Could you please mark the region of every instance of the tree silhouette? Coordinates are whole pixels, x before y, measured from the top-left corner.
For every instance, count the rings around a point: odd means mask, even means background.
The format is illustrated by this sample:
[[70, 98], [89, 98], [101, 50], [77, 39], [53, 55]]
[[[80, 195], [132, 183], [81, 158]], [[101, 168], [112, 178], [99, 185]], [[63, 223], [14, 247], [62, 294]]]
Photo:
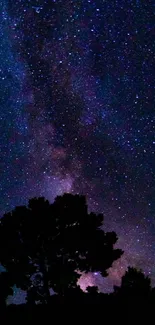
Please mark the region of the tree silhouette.
[[144, 273], [140, 270], [138, 270], [134, 268], [130, 267], [128, 267], [128, 270], [122, 278], [122, 280], [121, 287], [114, 287], [114, 291], [122, 296], [131, 297], [131, 296], [136, 297], [138, 296], [143, 297], [148, 297], [151, 292], [151, 279], [144, 275]]
[[103, 276], [107, 275], [107, 269], [112, 266], [113, 261], [117, 259], [122, 255], [122, 251], [113, 247], [117, 240], [115, 232], [106, 233], [101, 229], [103, 218], [103, 214], [88, 213], [86, 201], [84, 196], [65, 194], [62, 196], [58, 196], [52, 205], [43, 198], [35, 198], [30, 200], [28, 206], [16, 207], [11, 213], [5, 214], [0, 223], [0, 261], [12, 277], [16, 286], [28, 291], [28, 300], [30, 304], [36, 301], [43, 303], [48, 303], [50, 296], [50, 288], [62, 295], [69, 289], [77, 287], [77, 281], [80, 276], [79, 272], [91, 272], [99, 271]]

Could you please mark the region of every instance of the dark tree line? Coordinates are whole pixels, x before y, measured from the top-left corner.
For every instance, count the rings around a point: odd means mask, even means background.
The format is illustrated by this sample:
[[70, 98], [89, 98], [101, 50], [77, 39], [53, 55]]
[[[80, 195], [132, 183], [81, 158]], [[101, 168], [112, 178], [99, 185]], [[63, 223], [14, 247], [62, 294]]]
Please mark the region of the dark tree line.
[[[130, 267], [122, 279], [122, 283], [120, 287], [114, 287], [114, 292], [110, 295], [99, 293], [97, 287], [88, 288], [87, 293], [84, 293], [77, 284], [81, 272], [100, 272], [103, 277], [107, 276], [107, 270], [111, 267], [113, 262], [119, 258], [123, 253], [120, 249], [115, 249], [114, 246], [117, 241], [117, 237], [115, 232], [105, 232], [100, 228], [103, 224], [103, 214], [88, 213], [86, 201], [84, 196], [65, 194], [56, 198], [53, 205], [43, 198], [35, 198], [29, 201], [28, 206], [24, 206], [16, 207], [12, 212], [5, 214], [0, 223], [0, 262], [7, 271], [0, 274], [0, 306], [3, 310], [8, 295], [13, 294], [12, 285], [27, 291], [27, 306], [34, 306], [38, 304], [45, 305], [70, 302], [83, 303], [103, 304], [128, 301], [132, 302], [136, 299], [142, 303], [154, 301], [154, 289], [151, 288], [150, 279], [140, 271]], [[51, 297], [50, 290], [52, 288], [56, 294]]]

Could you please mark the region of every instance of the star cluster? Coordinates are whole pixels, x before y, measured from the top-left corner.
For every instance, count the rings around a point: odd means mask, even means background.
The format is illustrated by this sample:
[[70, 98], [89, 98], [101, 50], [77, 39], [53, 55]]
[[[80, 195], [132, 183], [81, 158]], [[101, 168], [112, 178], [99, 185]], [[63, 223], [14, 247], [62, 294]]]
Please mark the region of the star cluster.
[[0, 32], [0, 96], [1, 104], [0, 117], [1, 133], [0, 146], [1, 154], [0, 158], [1, 174], [0, 192], [1, 198], [0, 208], [1, 214], [19, 204], [25, 204], [31, 196], [44, 196], [52, 201], [56, 195], [66, 192], [86, 194], [90, 210], [103, 212], [105, 216], [104, 227], [108, 230], [115, 230], [119, 238], [118, 244], [125, 252], [122, 258], [110, 269], [108, 278], [104, 280], [97, 274], [82, 277], [81, 285], [98, 283], [101, 289], [109, 291], [114, 283], [119, 283], [122, 275], [129, 264], [143, 269], [145, 273], [150, 275], [155, 285], [155, 226], [154, 219], [155, 207], [153, 199], [154, 187], [155, 122], [153, 90], [154, 85], [153, 70], [153, 1], [121, 0], [117, 1], [99, 0], [16, 0], [12, 1], [2, 0], [0, 6], [1, 11]]

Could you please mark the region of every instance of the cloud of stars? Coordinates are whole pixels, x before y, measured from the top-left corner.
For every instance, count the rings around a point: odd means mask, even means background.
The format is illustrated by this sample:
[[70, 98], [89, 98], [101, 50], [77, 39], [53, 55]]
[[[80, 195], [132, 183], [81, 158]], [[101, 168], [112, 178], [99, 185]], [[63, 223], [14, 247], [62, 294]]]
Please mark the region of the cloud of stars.
[[155, 208], [153, 200], [154, 187], [155, 119], [153, 108], [153, 33], [153, 10], [151, 2], [129, 1], [122, 0], [114, 2], [98, 0], [94, 1], [88, 0], [78, 1], [68, 0], [64, 1], [58, 0], [10, 1], [2, 0], [0, 6], [1, 11], [0, 34], [0, 81], [1, 105], [0, 116], [1, 130], [0, 151], [1, 178], [0, 189], [1, 199], [0, 208], [1, 214], [20, 204], [25, 204], [31, 196], [45, 196], [51, 201], [58, 195], [68, 192], [86, 194], [90, 211], [103, 212], [105, 216], [104, 227], [117, 232], [119, 239], [118, 244], [125, 252], [121, 259], [109, 270], [109, 277], [103, 280], [99, 274], [83, 276], [82, 285], [98, 283], [101, 290], [110, 291], [114, 283], [118, 284], [123, 273], [129, 264], [143, 269], [150, 276], [155, 284], [154, 263], [154, 216]]

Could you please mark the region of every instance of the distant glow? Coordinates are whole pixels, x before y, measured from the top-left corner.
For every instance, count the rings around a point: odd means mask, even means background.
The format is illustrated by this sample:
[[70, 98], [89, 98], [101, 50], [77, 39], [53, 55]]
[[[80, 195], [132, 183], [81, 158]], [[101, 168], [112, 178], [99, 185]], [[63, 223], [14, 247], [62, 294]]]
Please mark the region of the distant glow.
[[92, 274], [90, 273], [86, 274], [83, 274], [78, 281], [78, 283], [83, 291], [86, 291], [86, 288], [89, 286], [95, 286], [95, 280]]
[[45, 176], [44, 180], [45, 192], [45, 196], [51, 201], [55, 200], [54, 199], [57, 195], [61, 195], [65, 193], [70, 193], [72, 192], [73, 180], [71, 176], [70, 175], [64, 176], [64, 178], [60, 177], [62, 176]]

